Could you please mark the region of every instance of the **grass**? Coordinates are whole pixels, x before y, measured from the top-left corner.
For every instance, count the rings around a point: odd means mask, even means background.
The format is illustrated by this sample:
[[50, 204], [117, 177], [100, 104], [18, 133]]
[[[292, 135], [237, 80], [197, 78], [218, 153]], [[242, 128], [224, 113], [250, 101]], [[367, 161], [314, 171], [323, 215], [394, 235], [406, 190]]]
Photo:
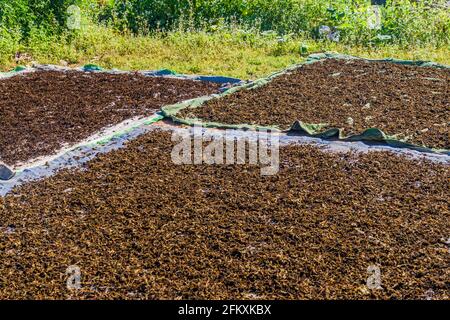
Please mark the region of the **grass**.
[[[225, 75], [245, 79], [254, 79], [263, 76], [292, 64], [303, 61], [307, 55], [314, 52], [333, 51], [371, 58], [393, 57], [402, 59], [429, 60], [450, 65], [450, 47], [437, 48], [430, 46], [406, 48], [395, 45], [386, 45], [373, 48], [346, 45], [328, 41], [316, 41], [290, 36], [280, 38], [273, 34], [266, 34], [235, 29], [222, 30], [213, 33], [176, 31], [165, 33], [157, 32], [144, 36], [134, 36], [130, 34], [119, 34], [106, 27], [94, 25], [87, 25], [69, 41], [69, 36], [49, 37], [33, 31], [27, 44], [16, 41], [13, 35], [3, 35], [0, 39], [0, 68], [4, 71], [11, 69], [18, 64], [29, 64], [33, 61], [44, 64], [66, 64], [73, 66], [94, 63], [106, 68], [115, 68], [127, 70], [160, 69], [166, 68], [185, 74]], [[19, 60], [15, 61], [14, 57], [17, 52], [21, 53]]]

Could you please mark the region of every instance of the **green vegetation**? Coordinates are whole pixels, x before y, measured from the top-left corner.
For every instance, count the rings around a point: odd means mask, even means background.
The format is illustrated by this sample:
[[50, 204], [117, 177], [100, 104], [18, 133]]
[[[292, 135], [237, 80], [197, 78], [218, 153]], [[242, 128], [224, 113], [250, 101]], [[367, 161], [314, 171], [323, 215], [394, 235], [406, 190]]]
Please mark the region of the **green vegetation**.
[[221, 24], [235, 23], [248, 28], [254, 28], [260, 31], [273, 31], [282, 35], [293, 33], [312, 38], [320, 38], [319, 29], [322, 24], [339, 31], [341, 42], [354, 45], [359, 44], [369, 45], [384, 41], [392, 43], [415, 45], [425, 43], [444, 44], [449, 42], [450, 18], [445, 0], [420, 1], [400, 0], [388, 0], [386, 6], [380, 9], [384, 22], [380, 29], [368, 29], [367, 22], [371, 12], [370, 0], [269, 0], [149, 0], [118, 0], [112, 2], [102, 14], [102, 19], [112, 22], [113, 26], [122, 30], [126, 28], [136, 33], [157, 29], [170, 30], [182, 24], [191, 28], [211, 31], [220, 28]]
[[[301, 0], [257, 0], [253, 1], [235, 0], [128, 0], [105, 1], [83, 0], [9, 0], [0, 2], [0, 68], [5, 71], [19, 64], [27, 64], [32, 62], [77, 65], [88, 63], [95, 63], [108, 68], [131, 69], [151, 69], [168, 68], [184, 73], [220, 74], [244, 78], [255, 78], [300, 61], [310, 53], [328, 50], [368, 57], [392, 57], [411, 59], [431, 60], [450, 65], [450, 14], [445, 1], [414, 1], [406, 0], [388, 1], [388, 5], [382, 11], [382, 24], [380, 29], [370, 29], [367, 24], [370, 1], [358, 0], [351, 1]], [[68, 28], [68, 22], [73, 21], [77, 12], [66, 9], [74, 4], [80, 7], [81, 21], [79, 28]], [[328, 26], [329, 33], [319, 32], [321, 26]]]

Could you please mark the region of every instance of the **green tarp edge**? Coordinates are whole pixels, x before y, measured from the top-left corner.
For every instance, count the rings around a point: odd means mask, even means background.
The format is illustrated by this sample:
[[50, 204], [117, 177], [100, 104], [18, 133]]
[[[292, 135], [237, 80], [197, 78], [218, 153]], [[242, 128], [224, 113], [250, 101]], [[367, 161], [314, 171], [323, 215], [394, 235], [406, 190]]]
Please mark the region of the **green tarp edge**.
[[0, 72], [0, 78], [6, 78], [11, 77], [28, 69], [27, 68], [26, 66], [16, 66], [15, 68], [10, 71], [4, 72]]
[[428, 61], [403, 60], [390, 58], [384, 59], [370, 59], [330, 52], [309, 55], [306, 61], [298, 64], [293, 65], [281, 71], [275, 72], [268, 76], [240, 86], [233, 87], [222, 93], [185, 101], [177, 104], [165, 106], [161, 108], [161, 114], [174, 122], [191, 126], [198, 125], [208, 128], [251, 130], [269, 130], [277, 132], [291, 132], [303, 134], [308, 136], [326, 139], [337, 139], [343, 141], [358, 141], [381, 142], [393, 147], [411, 149], [423, 152], [439, 153], [450, 154], [450, 150], [432, 148], [408, 143], [408, 142], [386, 134], [381, 129], [375, 128], [368, 128], [359, 134], [344, 136], [342, 128], [330, 128], [323, 130], [328, 124], [314, 124], [297, 121], [287, 130], [283, 130], [276, 126], [266, 126], [246, 124], [228, 124], [208, 121], [204, 122], [200, 119], [189, 119], [181, 118], [176, 116], [182, 109], [199, 107], [208, 100], [220, 98], [242, 90], [251, 90], [262, 86], [268, 83], [273, 79], [297, 69], [303, 65], [317, 62], [326, 59], [358, 59], [373, 62], [388, 62], [398, 64], [437, 68], [450, 69], [450, 66]]
[[112, 139], [120, 137], [126, 134], [143, 125], [149, 125], [157, 122], [165, 118], [161, 115], [157, 114], [147, 118], [143, 121], [133, 126], [129, 127], [126, 129], [116, 132], [113, 134], [105, 137], [100, 140], [96, 141], [92, 143], [88, 143], [84, 146], [102, 145], [106, 144], [112, 140]]
[[[5, 78], [10, 77], [22, 72], [30, 69], [29, 67], [20, 65], [18, 66], [17, 66], [13, 69], [9, 71], [5, 72], [0, 72], [0, 78]], [[116, 71], [114, 70], [109, 70], [101, 67], [101, 66], [94, 64], [87, 64], [81, 67], [82, 72], [83, 71]], [[162, 69], [157, 71], [163, 73], [166, 75], [172, 75], [176, 76], [177, 75], [181, 76], [182, 75], [174, 71], [169, 69]]]
[[[87, 64], [82, 67], [83, 72], [84, 71], [110, 71], [110, 70], [102, 68], [102, 67], [95, 64]], [[181, 76], [181, 74], [169, 69], [161, 69], [156, 71], [160, 73], [166, 75]]]

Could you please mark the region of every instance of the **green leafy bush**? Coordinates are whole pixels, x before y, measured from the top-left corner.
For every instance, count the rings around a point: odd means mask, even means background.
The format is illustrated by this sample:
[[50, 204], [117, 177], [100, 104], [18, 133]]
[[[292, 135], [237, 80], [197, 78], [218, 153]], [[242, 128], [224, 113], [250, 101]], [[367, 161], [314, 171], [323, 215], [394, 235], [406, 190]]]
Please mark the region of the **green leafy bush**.
[[39, 33], [43, 33], [50, 36], [60, 34], [64, 32], [70, 31], [67, 27], [67, 20], [70, 14], [67, 9], [72, 5], [76, 5], [82, 7], [85, 11], [90, 10], [94, 11], [97, 6], [97, 2], [90, 0], [0, 0], [0, 29], [10, 32], [20, 33], [22, 39], [28, 39], [32, 33], [38, 29]]
[[321, 25], [327, 25], [338, 34], [341, 41], [353, 44], [373, 45], [384, 41], [402, 44], [411, 44], [432, 43], [438, 45], [449, 44], [450, 22], [449, 9], [445, 0], [420, 1], [408, 0], [388, 0], [386, 6], [381, 9], [382, 19], [382, 29], [370, 29], [367, 23], [371, 9], [370, 0], [336, 0], [332, 1], [322, 0], [163, 0], [115, 0], [108, 3], [103, 9], [102, 20], [111, 22], [118, 30], [130, 30], [135, 33], [145, 33], [157, 30], [172, 30], [176, 28], [212, 29], [220, 23], [240, 25], [260, 31], [273, 31], [280, 35], [284, 35], [292, 33], [305, 35], [316, 39], [321, 37], [318, 31]]
[[[382, 23], [380, 28], [370, 29], [368, 23], [371, 10], [370, 0], [178, 0], [0, 0], [0, 35], [8, 33], [19, 34], [22, 40], [28, 41], [32, 33], [53, 36], [63, 34], [77, 34], [72, 30], [68, 30], [66, 24], [68, 16], [67, 8], [74, 4], [81, 7], [83, 16], [89, 18], [91, 23], [104, 24], [120, 32], [130, 32], [136, 34], [154, 33], [158, 31], [193, 30], [211, 32], [226, 28], [244, 30], [249, 33], [273, 33], [281, 37], [293, 36], [324, 41], [338, 41], [345, 44], [371, 46], [392, 43], [403, 46], [418, 45], [448, 46], [450, 42], [450, 10], [447, 0], [388, 0], [386, 6], [381, 9]], [[326, 34], [320, 31], [329, 30]]]

